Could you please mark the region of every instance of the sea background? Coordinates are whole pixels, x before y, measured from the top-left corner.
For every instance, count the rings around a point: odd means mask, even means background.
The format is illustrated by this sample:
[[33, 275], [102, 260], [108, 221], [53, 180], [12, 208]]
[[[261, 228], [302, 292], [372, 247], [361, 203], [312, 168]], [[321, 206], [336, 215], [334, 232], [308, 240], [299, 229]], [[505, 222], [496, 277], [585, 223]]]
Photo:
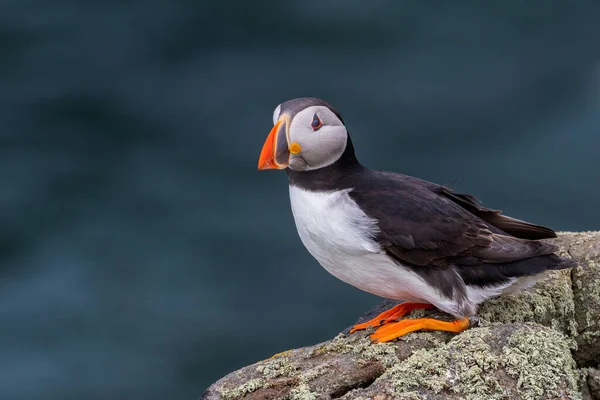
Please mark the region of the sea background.
[[339, 108], [353, 138], [358, 157], [368, 167], [406, 173], [476, 195], [490, 208], [559, 230], [600, 230], [600, 3], [589, 1], [522, 1], [425, 3], [416, 1], [216, 1], [166, 0], [75, 1], [3, 0], [0, 9], [0, 399], [195, 399], [214, 381], [229, 372], [283, 350], [324, 341], [341, 331], [380, 299], [335, 280], [312, 259], [299, 241], [290, 211], [285, 173], [257, 170], [258, 155], [272, 124], [272, 110], [284, 100], [306, 96], [322, 97]]

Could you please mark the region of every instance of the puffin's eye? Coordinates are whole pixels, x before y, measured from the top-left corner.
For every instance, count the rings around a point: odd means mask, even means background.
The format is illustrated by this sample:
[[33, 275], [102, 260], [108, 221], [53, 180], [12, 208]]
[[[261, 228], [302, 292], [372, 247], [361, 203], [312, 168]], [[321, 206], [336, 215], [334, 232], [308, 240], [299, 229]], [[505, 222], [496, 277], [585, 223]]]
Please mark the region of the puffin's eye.
[[323, 124], [315, 112], [311, 125], [314, 131], [318, 130], [322, 125]]

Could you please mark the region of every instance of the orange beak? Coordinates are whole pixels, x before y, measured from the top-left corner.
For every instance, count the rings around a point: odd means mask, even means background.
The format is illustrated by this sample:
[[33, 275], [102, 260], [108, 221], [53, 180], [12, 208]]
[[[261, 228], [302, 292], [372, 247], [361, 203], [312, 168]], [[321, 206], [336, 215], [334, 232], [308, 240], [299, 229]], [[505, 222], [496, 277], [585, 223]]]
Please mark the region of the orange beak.
[[287, 117], [282, 115], [270, 132], [264, 144], [259, 158], [258, 165], [258, 170], [279, 169], [284, 169], [288, 166], [290, 154], [288, 149], [287, 132]]

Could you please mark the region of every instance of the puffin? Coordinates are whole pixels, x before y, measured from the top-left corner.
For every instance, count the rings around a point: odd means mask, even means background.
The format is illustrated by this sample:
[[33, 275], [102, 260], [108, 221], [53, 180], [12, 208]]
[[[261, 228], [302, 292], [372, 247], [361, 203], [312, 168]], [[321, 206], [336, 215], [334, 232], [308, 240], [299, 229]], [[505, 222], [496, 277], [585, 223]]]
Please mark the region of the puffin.
[[[486, 300], [530, 287], [548, 271], [575, 267], [574, 260], [557, 256], [557, 246], [543, 239], [556, 238], [555, 232], [551, 229], [504, 215], [502, 211], [487, 208], [473, 195], [456, 192], [446, 185], [440, 185], [399, 173], [369, 169], [358, 162], [349, 133], [340, 114], [332, 105], [321, 99], [307, 97], [288, 100], [278, 105], [273, 112], [273, 126], [261, 150], [258, 163], [258, 170], [285, 170], [288, 176], [291, 211], [301, 242], [322, 267], [335, 277], [357, 288], [377, 296], [402, 302], [369, 321], [352, 326], [351, 333], [372, 327], [377, 329], [369, 336], [373, 342], [388, 342], [411, 332], [422, 330], [460, 332], [470, 327], [477, 319], [477, 307]], [[431, 318], [401, 319], [413, 310], [435, 308], [453, 317], [452, 322]]]

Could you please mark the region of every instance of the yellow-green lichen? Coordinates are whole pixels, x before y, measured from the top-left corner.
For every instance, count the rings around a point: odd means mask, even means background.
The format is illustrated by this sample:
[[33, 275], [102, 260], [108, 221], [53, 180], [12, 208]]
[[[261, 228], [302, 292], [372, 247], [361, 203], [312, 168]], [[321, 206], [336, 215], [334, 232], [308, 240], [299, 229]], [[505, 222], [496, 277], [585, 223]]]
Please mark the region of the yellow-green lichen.
[[331, 353], [344, 354], [352, 351], [354, 347], [353, 343], [358, 341], [361, 338], [358, 336], [345, 336], [344, 334], [340, 333], [330, 341], [322, 344], [317, 347], [311, 352], [311, 356], [318, 356], [327, 353]]
[[489, 329], [482, 328], [468, 331], [463, 334], [456, 337], [450, 343], [450, 367], [448, 375], [454, 378], [452, 389], [453, 391], [462, 395], [466, 398], [473, 399], [477, 398], [486, 399], [490, 399], [500, 398], [503, 393], [503, 390], [494, 373], [500, 364], [500, 360], [498, 356], [494, 354], [488, 343], [484, 339], [488, 337], [489, 333]]
[[417, 394], [415, 388], [422, 388], [430, 390], [436, 393], [446, 389], [458, 394], [463, 398], [469, 400], [479, 399], [484, 400], [500, 399], [503, 395], [503, 390], [494, 374], [500, 363], [498, 355], [494, 354], [490, 347], [484, 340], [489, 334], [489, 328], [475, 328], [455, 337], [448, 343], [429, 350], [417, 350], [409, 358], [386, 373], [392, 380], [395, 396], [412, 396]]
[[227, 389], [222, 387], [217, 389], [221, 395], [225, 400], [234, 399], [240, 398], [249, 393], [251, 393], [261, 388], [268, 387], [268, 384], [262, 379], [252, 379], [235, 388], [231, 389]]
[[367, 337], [362, 337], [355, 335], [346, 336], [339, 334], [330, 342], [318, 347], [313, 351], [312, 356], [317, 356], [321, 354], [330, 353], [344, 354], [349, 353], [357, 354], [366, 359], [375, 359], [380, 362], [383, 366], [387, 368], [399, 362], [399, 359], [396, 354], [396, 346], [392, 343], [383, 343], [375, 344]]
[[393, 388], [397, 396], [409, 392], [416, 388], [423, 388], [431, 390], [435, 393], [439, 393], [446, 385], [446, 373], [448, 369], [448, 352], [446, 346], [428, 350], [420, 349], [415, 351], [410, 357], [387, 371], [382, 375], [381, 379], [391, 379]]
[[585, 331], [580, 334], [577, 339], [580, 345], [591, 345], [600, 342], [600, 331]]
[[576, 325], [574, 319], [575, 304], [574, 302], [571, 279], [569, 269], [547, 273], [547, 278], [533, 288], [536, 293], [552, 299], [552, 306], [550, 310], [552, 313], [552, 327], [565, 333], [573, 335], [576, 334]]
[[[418, 394], [422, 390], [438, 393], [445, 391], [452, 393], [466, 400], [497, 400], [507, 398], [512, 390], [516, 390], [523, 399], [529, 400], [550, 398], [560, 396], [571, 399], [579, 399], [577, 370], [569, 349], [569, 343], [561, 333], [536, 325], [528, 324], [514, 331], [487, 327], [472, 329], [454, 337], [450, 342], [429, 350], [417, 350], [409, 358], [385, 372], [381, 379], [391, 379], [395, 397]], [[517, 379], [516, 388], [505, 387], [507, 375]], [[497, 343], [499, 336], [509, 335], [507, 345], [500, 349]], [[497, 329], [492, 336], [491, 329]]]
[[261, 362], [256, 368], [257, 371], [262, 373], [265, 378], [289, 377], [297, 375], [299, 367], [296, 363], [290, 361], [289, 356], [280, 356]]
[[520, 395], [526, 400], [553, 398], [557, 396], [564, 396], [561, 398], [579, 399], [578, 386], [578, 380], [575, 363], [572, 359], [568, 344], [563, 335], [553, 330], [543, 329], [537, 329], [531, 326], [526, 325], [513, 333], [508, 340], [508, 345], [503, 348], [503, 361], [507, 373], [517, 379], [517, 389]]
[[417, 392], [404, 392], [406, 393], [397, 394], [395, 395], [395, 399], [400, 400], [422, 400], [426, 399], [426, 398], [422, 396]]
[[328, 364], [322, 364], [316, 366], [301, 373], [300, 377], [299, 378], [300, 383], [305, 383], [313, 380], [318, 377], [323, 375], [330, 369], [330, 365]]
[[291, 400], [317, 400], [317, 394], [311, 391], [309, 386], [305, 383], [299, 385], [295, 388], [290, 391], [290, 396]]
[[535, 322], [552, 328], [573, 336], [577, 334], [577, 326], [574, 319], [575, 306], [571, 286], [569, 271], [554, 271], [546, 273], [545, 277], [533, 287], [525, 290], [488, 300], [480, 306], [477, 314], [480, 318], [482, 326], [487, 326], [510, 323]]
[[446, 342], [442, 339], [439, 332], [434, 333], [425, 331], [418, 331], [403, 336], [398, 339], [407, 342], [418, 340], [424, 340], [429, 342], [437, 346]]
[[298, 386], [291, 393], [292, 398], [299, 399], [303, 398], [310, 399], [310, 391], [307, 385], [309, 382], [320, 376], [325, 374], [330, 367], [329, 363], [317, 365], [312, 368], [302, 371], [299, 365], [295, 362], [290, 361], [289, 356], [279, 356], [262, 362], [256, 367], [256, 371], [261, 372], [266, 379], [273, 379], [283, 377], [296, 377], [298, 380]]
[[598, 325], [598, 311], [600, 308], [600, 284], [598, 275], [600, 272], [600, 262], [587, 256], [584, 261], [584, 265], [577, 268], [574, 272], [575, 295], [579, 303], [583, 306], [577, 310], [580, 315], [579, 321], [583, 326], [580, 328], [584, 329]]
[[385, 343], [373, 344], [369, 338], [365, 338], [352, 350], [365, 358], [372, 358], [378, 360], [386, 369], [398, 363], [399, 359], [396, 353], [396, 348], [394, 344], [390, 343]]

